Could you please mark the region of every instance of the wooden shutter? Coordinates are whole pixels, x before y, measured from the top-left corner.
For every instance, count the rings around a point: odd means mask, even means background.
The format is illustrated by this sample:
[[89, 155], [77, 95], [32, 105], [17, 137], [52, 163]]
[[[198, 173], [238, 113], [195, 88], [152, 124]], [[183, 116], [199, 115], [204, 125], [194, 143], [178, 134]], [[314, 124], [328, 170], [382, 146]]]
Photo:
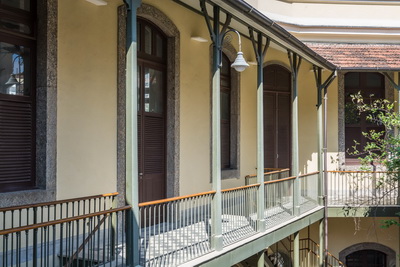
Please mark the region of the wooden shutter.
[[278, 120], [277, 127], [278, 127], [277, 132], [277, 138], [279, 146], [278, 147], [278, 168], [290, 168], [291, 164], [290, 154], [291, 150], [291, 97], [289, 94], [278, 94], [277, 99], [278, 104], [277, 117], [277, 122]]
[[144, 171], [147, 175], [147, 173], [164, 173], [165, 163], [164, 154], [165, 156], [165, 133], [164, 124], [165, 126], [164, 118], [160, 117], [146, 116], [144, 123], [144, 134], [143, 138], [144, 142], [144, 155], [145, 159], [144, 164]]
[[276, 148], [276, 115], [275, 117], [276, 106], [275, 93], [264, 93], [264, 168], [275, 168], [276, 151], [275, 146]]
[[35, 154], [34, 121], [33, 107], [31, 103], [10, 101], [6, 100], [0, 100], [0, 192], [31, 187], [35, 184]]

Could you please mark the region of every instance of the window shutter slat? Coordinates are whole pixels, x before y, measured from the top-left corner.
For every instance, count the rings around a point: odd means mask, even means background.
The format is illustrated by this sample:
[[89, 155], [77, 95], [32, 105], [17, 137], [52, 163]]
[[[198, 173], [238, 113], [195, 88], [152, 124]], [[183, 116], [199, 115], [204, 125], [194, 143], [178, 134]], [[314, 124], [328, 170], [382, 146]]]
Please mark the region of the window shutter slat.
[[34, 143], [33, 108], [31, 103], [1, 100], [0, 101], [0, 191], [4, 191], [10, 186], [15, 187], [33, 184], [34, 156]]

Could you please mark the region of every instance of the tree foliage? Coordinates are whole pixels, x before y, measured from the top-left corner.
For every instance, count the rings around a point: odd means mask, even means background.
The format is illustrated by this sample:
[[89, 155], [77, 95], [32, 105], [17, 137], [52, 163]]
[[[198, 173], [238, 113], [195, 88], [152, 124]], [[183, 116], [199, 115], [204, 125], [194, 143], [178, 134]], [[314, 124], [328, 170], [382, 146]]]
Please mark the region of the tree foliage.
[[[398, 187], [398, 183], [400, 176], [400, 114], [395, 111], [395, 103], [389, 101], [385, 99], [381, 99], [373, 100], [369, 103], [365, 103], [361, 93], [351, 96], [353, 103], [357, 106], [358, 114], [365, 113], [367, 121], [384, 127], [383, 131], [370, 130], [369, 132], [363, 132], [362, 134], [367, 140], [366, 144], [363, 148], [359, 148], [360, 144], [356, 141], [353, 147], [354, 151], [349, 153], [359, 156], [363, 170], [373, 170], [371, 166], [379, 166], [388, 173], [384, 178], [376, 181], [376, 188], [384, 187], [389, 191], [384, 194], [389, 194], [393, 196], [397, 196]], [[382, 226], [385, 228], [395, 225], [400, 226], [397, 220], [386, 220]]]

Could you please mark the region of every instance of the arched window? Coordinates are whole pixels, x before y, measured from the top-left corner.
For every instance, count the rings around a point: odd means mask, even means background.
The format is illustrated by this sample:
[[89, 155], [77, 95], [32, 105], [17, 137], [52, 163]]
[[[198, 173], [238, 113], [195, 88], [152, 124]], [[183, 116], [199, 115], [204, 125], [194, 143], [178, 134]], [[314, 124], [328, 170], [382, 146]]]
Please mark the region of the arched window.
[[354, 146], [356, 140], [360, 145], [358, 150], [361, 151], [366, 144], [367, 140], [362, 134], [364, 132], [368, 132], [372, 130], [379, 132], [384, 130], [384, 127], [377, 124], [366, 119], [367, 114], [363, 113], [359, 114], [357, 110], [356, 105], [352, 102], [351, 95], [361, 92], [366, 104], [373, 100], [385, 98], [385, 91], [384, 76], [378, 73], [358, 72], [350, 72], [345, 75], [345, 138], [346, 158], [358, 158], [358, 155], [352, 155], [347, 152], [354, 152], [353, 146]]
[[273, 64], [265, 67], [263, 71], [264, 79], [264, 162], [265, 168], [290, 168], [291, 164], [291, 73], [285, 68], [277, 64]]
[[387, 263], [386, 254], [380, 251], [374, 250], [361, 250], [354, 252], [346, 256], [346, 266], [349, 267], [386, 267]]

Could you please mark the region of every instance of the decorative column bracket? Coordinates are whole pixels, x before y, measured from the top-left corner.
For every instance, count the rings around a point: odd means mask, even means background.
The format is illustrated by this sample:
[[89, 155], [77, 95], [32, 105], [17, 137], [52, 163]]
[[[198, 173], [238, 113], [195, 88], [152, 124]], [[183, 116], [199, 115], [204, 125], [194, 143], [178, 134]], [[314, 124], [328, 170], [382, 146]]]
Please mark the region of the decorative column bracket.
[[288, 51], [288, 56], [290, 64], [292, 77], [292, 158], [291, 175], [297, 177], [294, 181], [293, 192], [293, 201], [294, 215], [297, 216], [300, 214], [300, 182], [298, 177], [299, 173], [299, 162], [298, 139], [298, 74], [302, 60], [300, 56], [289, 50]]
[[211, 24], [211, 19], [208, 13], [206, 6], [205, 0], [200, 0], [200, 4], [206, 23], [207, 27], [209, 31], [211, 40], [214, 46], [221, 48], [222, 44], [223, 35], [226, 33], [229, 26], [232, 18], [232, 14], [226, 14], [226, 18], [221, 30], [219, 32], [220, 24], [219, 20], [220, 14], [220, 7], [218, 6], [213, 6], [214, 10], [214, 25]]
[[[266, 230], [265, 217], [265, 197], [264, 174], [264, 133], [263, 98], [263, 64], [266, 53], [270, 44], [270, 39], [262, 34], [261, 32], [257, 32], [257, 40], [255, 39], [254, 34], [254, 30], [251, 28], [249, 28], [249, 32], [257, 62], [257, 181], [260, 185], [258, 189], [257, 214], [257, 219], [258, 223], [257, 228], [259, 232], [263, 232]], [[263, 43], [265, 38], [265, 46]]]
[[139, 222], [140, 218], [139, 205], [139, 201], [138, 162], [138, 140], [137, 117], [137, 103], [138, 105], [137, 91], [137, 9], [141, 4], [141, 0], [126, 0], [125, 3], [127, 7], [127, 44], [126, 67], [126, 179], [126, 202], [132, 207], [127, 216], [126, 240], [127, 246], [127, 250], [126, 254], [127, 260], [127, 266], [140, 266], [139, 241]]
[[212, 182], [212, 189], [216, 192], [212, 201], [211, 236], [211, 245], [212, 249], [219, 251], [223, 249], [222, 222], [222, 204], [221, 181], [221, 151], [220, 116], [220, 80], [221, 52], [222, 41], [225, 34], [231, 21], [232, 16], [227, 14], [225, 22], [220, 31], [220, 7], [215, 5], [213, 8], [213, 26], [211, 23], [211, 19], [207, 10], [205, 0], [200, 0], [200, 4], [213, 45], [212, 84], [212, 166], [211, 170]]
[[[322, 83], [322, 69], [314, 65], [313, 67], [317, 90], [317, 118], [318, 148], [318, 159], [319, 181], [318, 191], [319, 199], [319, 205], [324, 205], [324, 219], [320, 226], [320, 235], [323, 235], [323, 241], [319, 248], [319, 255], [324, 255], [324, 257], [319, 257], [319, 265], [324, 267], [324, 259], [326, 263], [327, 257], [326, 251], [328, 251], [327, 244], [328, 244], [327, 227], [328, 223], [327, 196], [328, 187], [327, 180], [327, 98], [327, 89], [332, 82], [337, 77], [337, 72], [334, 70], [324, 83]], [[322, 100], [322, 93], [324, 93], [324, 96]]]

